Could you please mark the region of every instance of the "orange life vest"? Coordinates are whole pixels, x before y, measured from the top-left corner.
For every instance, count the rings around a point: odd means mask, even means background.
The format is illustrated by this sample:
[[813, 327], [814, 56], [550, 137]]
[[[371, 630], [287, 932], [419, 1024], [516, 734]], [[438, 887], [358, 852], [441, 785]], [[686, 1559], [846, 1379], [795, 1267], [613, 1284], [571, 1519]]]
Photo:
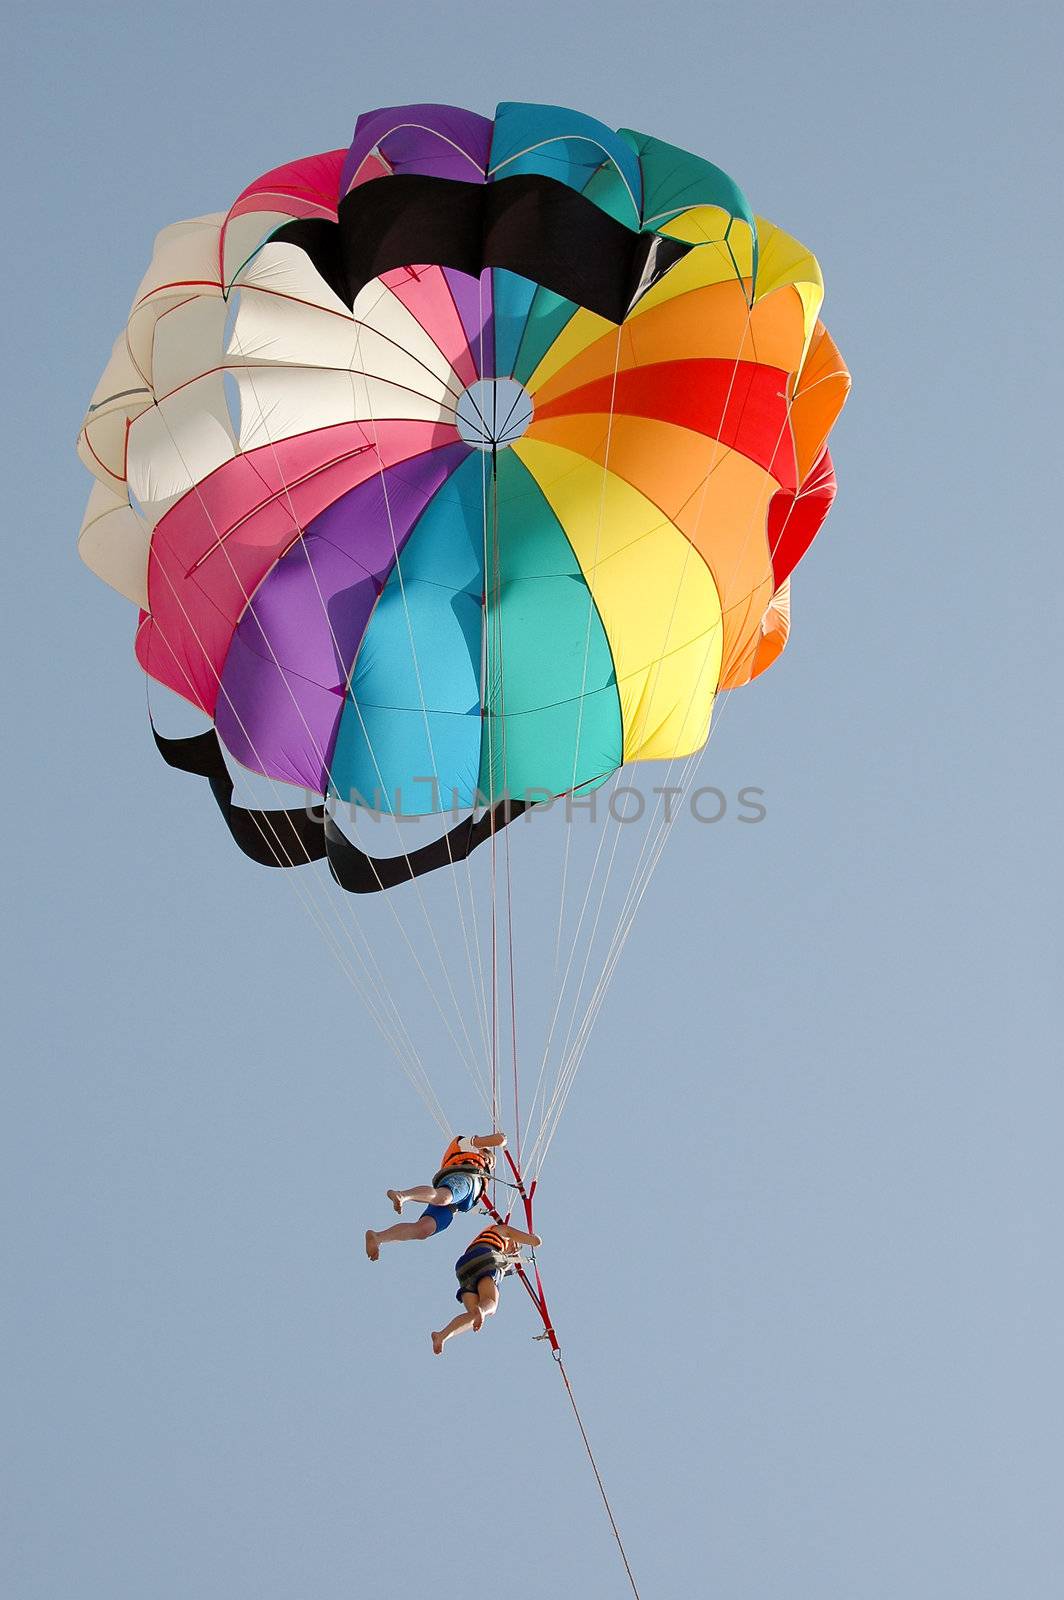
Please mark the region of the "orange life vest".
[[478, 1149], [466, 1150], [460, 1148], [460, 1143], [463, 1136], [457, 1135], [448, 1145], [442, 1158], [439, 1173], [451, 1171], [464, 1171], [474, 1174], [486, 1175], [493, 1170], [493, 1152]]
[[488, 1248], [500, 1255], [512, 1255], [517, 1253], [518, 1249], [517, 1243], [501, 1232], [499, 1228], [493, 1225], [481, 1231], [471, 1242], [467, 1249], [466, 1253], [478, 1248]]

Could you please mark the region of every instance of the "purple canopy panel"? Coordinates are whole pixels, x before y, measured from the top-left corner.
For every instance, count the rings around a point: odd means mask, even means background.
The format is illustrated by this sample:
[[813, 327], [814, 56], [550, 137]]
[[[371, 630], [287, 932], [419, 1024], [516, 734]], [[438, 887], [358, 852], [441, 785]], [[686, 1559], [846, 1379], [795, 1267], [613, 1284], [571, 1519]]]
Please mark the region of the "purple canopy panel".
[[494, 377], [493, 281], [491, 268], [485, 269], [478, 279], [453, 269], [443, 268], [444, 274], [464, 328], [479, 379]]
[[216, 713], [216, 729], [226, 747], [239, 763], [268, 777], [326, 794], [329, 764], [349, 676], [370, 615], [400, 550], [431, 497], [469, 452], [465, 445], [448, 445], [393, 466], [345, 494], [311, 522], [304, 533], [266, 575], [240, 620], [224, 663]]
[[346, 195], [353, 178], [367, 155], [377, 147], [395, 173], [414, 173], [467, 181], [485, 181], [494, 122], [462, 108], [430, 104], [418, 104], [380, 109], [360, 116], [356, 124], [353, 141], [343, 167], [340, 183], [340, 196]]

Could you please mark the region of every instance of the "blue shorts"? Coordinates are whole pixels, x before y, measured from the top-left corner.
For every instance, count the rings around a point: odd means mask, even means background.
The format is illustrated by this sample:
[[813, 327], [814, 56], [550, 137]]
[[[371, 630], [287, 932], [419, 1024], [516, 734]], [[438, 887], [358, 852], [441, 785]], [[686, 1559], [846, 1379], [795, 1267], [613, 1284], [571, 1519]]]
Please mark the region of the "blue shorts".
[[482, 1182], [468, 1172], [456, 1171], [441, 1176], [436, 1187], [448, 1189], [454, 1197], [452, 1204], [443, 1206], [431, 1204], [422, 1212], [422, 1219], [430, 1218], [434, 1221], [437, 1234], [450, 1225], [455, 1212], [467, 1212], [473, 1208], [482, 1191]]

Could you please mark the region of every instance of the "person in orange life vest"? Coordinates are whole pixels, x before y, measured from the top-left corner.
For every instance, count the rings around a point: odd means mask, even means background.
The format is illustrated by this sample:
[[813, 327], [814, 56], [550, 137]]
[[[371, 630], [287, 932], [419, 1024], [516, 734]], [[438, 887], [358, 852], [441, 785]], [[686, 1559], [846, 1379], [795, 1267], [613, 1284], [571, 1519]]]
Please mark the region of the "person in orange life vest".
[[455, 1264], [455, 1271], [459, 1286], [456, 1298], [464, 1308], [443, 1329], [430, 1333], [434, 1354], [441, 1355], [447, 1339], [469, 1330], [479, 1331], [485, 1318], [494, 1314], [498, 1306], [500, 1279], [514, 1269], [519, 1259], [521, 1244], [539, 1248], [541, 1241], [538, 1236], [501, 1223], [495, 1223], [478, 1234]]
[[493, 1170], [497, 1151], [506, 1145], [505, 1134], [496, 1132], [488, 1135], [457, 1136], [448, 1144], [432, 1184], [402, 1190], [388, 1189], [387, 1194], [397, 1214], [401, 1214], [404, 1203], [411, 1202], [424, 1205], [426, 1209], [415, 1223], [398, 1223], [382, 1231], [368, 1230], [365, 1237], [366, 1253], [371, 1261], [378, 1260], [380, 1247], [383, 1243], [429, 1238], [449, 1226], [456, 1211], [465, 1212], [471, 1210], [481, 1196]]

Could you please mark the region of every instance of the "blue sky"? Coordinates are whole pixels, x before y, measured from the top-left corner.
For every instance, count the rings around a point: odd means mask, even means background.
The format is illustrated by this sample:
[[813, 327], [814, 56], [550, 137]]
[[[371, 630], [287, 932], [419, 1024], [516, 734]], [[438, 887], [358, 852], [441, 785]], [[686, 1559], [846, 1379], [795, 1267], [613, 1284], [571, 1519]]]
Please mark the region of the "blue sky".
[[[8, 129], [7, 643], [5, 1279], [16, 1309], [8, 1356], [5, 1592], [21, 1600], [403, 1597], [469, 1579], [474, 1548], [513, 1597], [622, 1594], [624, 1581], [558, 1379], [515, 1286], [490, 1330], [432, 1360], [426, 1331], [448, 1313], [454, 1235], [367, 1266], [360, 1232], [385, 1218], [383, 1189], [431, 1173], [439, 1139], [292, 894], [238, 858], [202, 797], [151, 750], [127, 604], [94, 581], [73, 554], [87, 484], [72, 439], [158, 227], [224, 205], [252, 177], [284, 158], [345, 144], [360, 110], [429, 98], [489, 111], [503, 97], [566, 103], [703, 153], [737, 177], [756, 207], [814, 247], [827, 277], [826, 318], [854, 373], [855, 393], [836, 434], [838, 505], [795, 582], [793, 641], [779, 666], [731, 701], [699, 781], [766, 791], [762, 825], [678, 823], [647, 897], [546, 1166], [538, 1207], [543, 1269], [570, 1370], [645, 1597], [1050, 1600], [1060, 1579], [1059, 985], [1056, 699], [1058, 367], [1048, 348], [1060, 290], [1059, 160], [1049, 132], [1062, 30], [1054, 7], [541, 4], [526, 10], [274, 4], [229, 11], [189, 5], [20, 8], [9, 35]], [[434, 1015], [409, 981], [394, 934], [371, 927], [456, 1118], [473, 1115]], [[520, 885], [519, 961], [531, 995], [548, 988], [554, 941], [530, 850]], [[590, 829], [572, 842], [584, 869], [598, 840]]]

